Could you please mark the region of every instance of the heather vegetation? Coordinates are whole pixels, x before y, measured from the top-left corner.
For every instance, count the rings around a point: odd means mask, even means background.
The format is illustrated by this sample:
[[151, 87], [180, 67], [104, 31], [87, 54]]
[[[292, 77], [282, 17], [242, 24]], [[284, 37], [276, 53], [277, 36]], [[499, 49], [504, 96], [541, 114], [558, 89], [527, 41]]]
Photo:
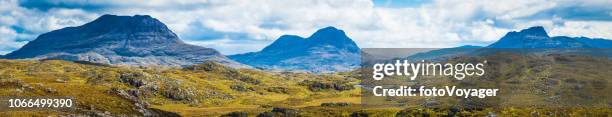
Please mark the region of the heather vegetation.
[[[460, 58], [456, 59], [488, 59], [500, 67], [486, 68], [500, 73], [489, 74], [478, 82], [491, 82], [491, 84], [475, 84], [469, 77], [459, 85], [489, 86], [493, 85], [512, 90], [501, 94], [506, 96], [502, 99], [490, 101], [449, 99], [445, 98], [422, 98], [410, 100], [386, 99], [386, 101], [401, 101], [400, 105], [388, 106], [371, 106], [362, 104], [362, 88], [357, 86], [362, 80], [357, 71], [328, 74], [320, 74], [285, 72], [271, 72], [249, 69], [236, 69], [210, 62], [182, 68], [174, 67], [134, 67], [79, 63], [56, 60], [33, 61], [27, 60], [0, 60], [0, 96], [68, 96], [76, 98], [77, 108], [73, 110], [35, 110], [25, 111], [17, 110], [0, 112], [0, 116], [78, 115], [99, 116], [146, 116], [150, 115], [169, 116], [224, 116], [237, 117], [252, 116], [265, 117], [288, 116], [349, 116], [354, 117], [377, 116], [387, 117], [392, 116], [402, 117], [417, 116], [611, 116], [612, 112], [609, 94], [610, 90], [609, 71], [612, 65], [609, 59], [575, 56], [553, 55], [521, 57], [512, 56], [485, 58]], [[443, 83], [447, 80], [432, 80], [427, 83]], [[503, 106], [509, 104], [526, 104], [515, 106]], [[507, 96], [511, 93], [518, 95]]]
[[10, 111], [0, 112], [0, 115], [10, 115], [17, 116], [26, 114], [41, 115], [55, 114], [64, 115], [124, 115], [128, 116], [157, 115], [209, 116], [215, 116], [229, 113], [233, 111], [244, 111], [251, 115], [255, 115], [275, 107], [295, 108], [313, 106], [317, 106], [326, 101], [344, 101], [358, 104], [359, 92], [352, 86], [357, 84], [358, 80], [334, 74], [323, 74], [319, 75], [306, 73], [272, 73], [248, 69], [234, 69], [213, 62], [209, 62], [184, 68], [162, 67], [143, 67], [115, 66], [77, 63], [58, 60], [30, 61], [24, 60], [0, 60], [0, 95], [5, 96], [64, 96], [75, 97], [78, 108], [69, 111], [39, 110], [33, 112], [17, 111]]

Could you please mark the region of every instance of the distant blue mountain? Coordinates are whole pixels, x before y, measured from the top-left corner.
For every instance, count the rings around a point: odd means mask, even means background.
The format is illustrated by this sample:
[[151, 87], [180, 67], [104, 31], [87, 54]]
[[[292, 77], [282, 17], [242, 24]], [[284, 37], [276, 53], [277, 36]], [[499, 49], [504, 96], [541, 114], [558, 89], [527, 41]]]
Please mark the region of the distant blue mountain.
[[489, 48], [612, 48], [612, 40], [598, 39], [594, 39], [583, 37], [576, 37], [578, 38], [563, 36], [549, 37], [544, 28], [540, 26], [536, 26], [516, 32], [513, 31], [508, 33], [498, 41], [486, 47]]
[[604, 39], [595, 39], [584, 37], [574, 37], [560, 36], [550, 37], [542, 26], [536, 26], [516, 32], [514, 31], [508, 33], [499, 40], [485, 47], [471, 46], [470, 45], [452, 48], [448, 48], [419, 53], [407, 57], [408, 59], [417, 60], [438, 60], [456, 56], [469, 54], [476, 55], [491, 53], [496, 51], [521, 49], [521, 52], [538, 52], [568, 52], [567, 49], [574, 50], [581, 50], [581, 52], [586, 52], [591, 55], [598, 54], [607, 54], [607, 52], [601, 53], [601, 50], [596, 51], [599, 53], [593, 53], [593, 51], [588, 49], [608, 49], [612, 48], [612, 40]]
[[351, 70], [359, 65], [360, 53], [360, 49], [355, 42], [346, 35], [345, 32], [334, 27], [327, 27], [318, 30], [308, 38], [304, 38], [293, 35], [283, 35], [271, 44], [264, 48], [260, 51], [228, 56], [232, 59], [241, 63], [265, 69], [297, 71], [322, 72], [346, 71]]

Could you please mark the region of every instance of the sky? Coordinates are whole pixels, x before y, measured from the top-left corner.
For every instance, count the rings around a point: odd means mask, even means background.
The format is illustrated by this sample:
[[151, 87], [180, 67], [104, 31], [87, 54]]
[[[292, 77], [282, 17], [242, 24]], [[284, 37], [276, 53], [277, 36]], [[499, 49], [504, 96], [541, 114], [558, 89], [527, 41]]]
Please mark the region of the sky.
[[216, 49], [227, 55], [258, 51], [282, 35], [288, 34], [308, 37], [318, 29], [331, 26], [341, 29], [362, 48], [440, 48], [464, 45], [487, 45], [497, 40], [510, 31], [516, 31], [534, 26], [544, 26], [551, 36], [579, 36], [612, 39], [612, 0], [553, 0], [506, 0], [502, 1], [484, 0], [348, 0], [145, 0], [28, 0], [0, 0], [0, 54], [6, 54], [19, 48], [39, 35], [50, 31], [72, 26], [79, 26], [91, 21], [104, 14], [125, 15], [149, 15], [162, 21], [183, 40], [188, 43]]

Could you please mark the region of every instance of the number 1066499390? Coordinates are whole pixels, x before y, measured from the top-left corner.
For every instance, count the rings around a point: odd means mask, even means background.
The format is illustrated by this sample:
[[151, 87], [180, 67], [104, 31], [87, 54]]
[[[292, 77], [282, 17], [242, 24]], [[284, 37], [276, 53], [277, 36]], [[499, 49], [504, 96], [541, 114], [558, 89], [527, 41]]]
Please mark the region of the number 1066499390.
[[75, 99], [70, 97], [4, 97], [0, 98], [1, 103], [0, 104], [0, 110], [10, 110], [19, 109], [17, 110], [26, 109], [69, 109], [75, 107], [76, 105]]

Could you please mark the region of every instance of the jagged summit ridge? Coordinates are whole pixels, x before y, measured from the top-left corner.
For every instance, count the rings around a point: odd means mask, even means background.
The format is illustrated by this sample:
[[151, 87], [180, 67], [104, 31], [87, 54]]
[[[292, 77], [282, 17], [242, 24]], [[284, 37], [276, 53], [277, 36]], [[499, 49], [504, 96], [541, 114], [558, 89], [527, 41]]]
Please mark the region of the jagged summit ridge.
[[544, 28], [545, 27], [539, 26], [535, 26], [533, 27], [529, 27], [531, 28], [524, 29], [519, 32], [518, 33], [526, 35], [541, 37], [549, 37], [549, 36]]

